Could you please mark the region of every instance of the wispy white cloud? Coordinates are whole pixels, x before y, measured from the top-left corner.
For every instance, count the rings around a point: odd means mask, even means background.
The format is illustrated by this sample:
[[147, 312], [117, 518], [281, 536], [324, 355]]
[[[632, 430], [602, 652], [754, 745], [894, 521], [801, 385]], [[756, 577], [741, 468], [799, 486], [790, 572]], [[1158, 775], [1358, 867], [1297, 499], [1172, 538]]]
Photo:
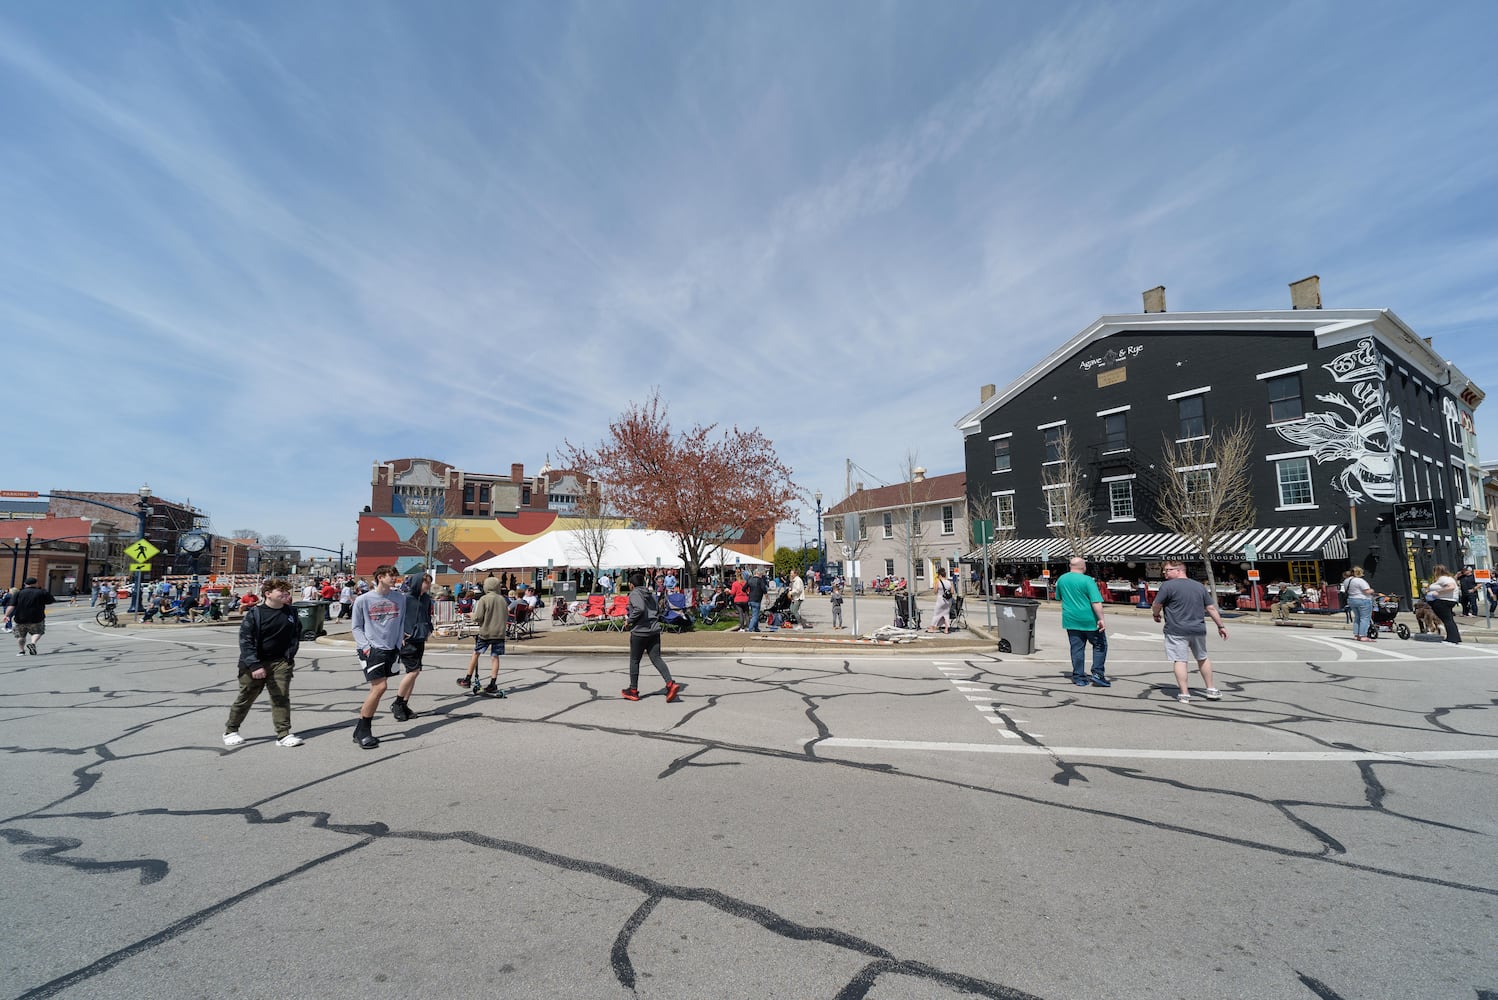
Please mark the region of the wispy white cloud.
[[[135, 8], [81, 27], [13, 12], [0, 16], [0, 209], [0, 317], [6, 349], [61, 406], [16, 462], [48, 486], [88, 476], [124, 489], [137, 477], [206, 504], [225, 527], [255, 523], [314, 542], [350, 536], [372, 461], [417, 451], [492, 470], [537, 463], [563, 439], [590, 440], [627, 401], [660, 384], [678, 419], [762, 424], [809, 486], [836, 493], [845, 456], [892, 475], [909, 447], [936, 473], [960, 467], [960, 442], [950, 427], [986, 382], [1006, 382], [1101, 313], [1136, 309], [1139, 289], [1165, 282], [1173, 309], [1281, 305], [1285, 282], [1317, 270], [1331, 304], [1392, 307], [1476, 378], [1497, 376], [1483, 348], [1493, 326], [1498, 102], [1481, 45], [1498, 16], [1478, 2], [1418, 13], [1376, 3], [1352, 24], [1333, 7], [1182, 4], [1030, 10], [1003, 5], [675, 7], [447, 4], [440, 16], [397, 3], [366, 3], [354, 21], [337, 9], [206, 4], [175, 12]], [[216, 442], [183, 461], [180, 427]], [[98, 435], [100, 409], [121, 431]]]

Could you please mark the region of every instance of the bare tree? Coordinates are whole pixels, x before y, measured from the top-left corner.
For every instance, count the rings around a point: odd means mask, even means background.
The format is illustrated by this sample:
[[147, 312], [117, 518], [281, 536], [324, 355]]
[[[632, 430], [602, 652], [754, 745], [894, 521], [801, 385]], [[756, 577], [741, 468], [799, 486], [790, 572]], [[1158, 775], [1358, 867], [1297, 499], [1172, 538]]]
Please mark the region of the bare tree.
[[[831, 518], [831, 528], [825, 532], [831, 545], [836, 545], [845, 559], [844, 575], [851, 587], [854, 579], [852, 564], [858, 561], [870, 545], [868, 517], [868, 491], [859, 490], [835, 505], [839, 513], [823, 515]], [[850, 536], [846, 530], [845, 517], [849, 514], [856, 514], [858, 529]]]
[[920, 519], [921, 501], [925, 495], [919, 488], [916, 477], [919, 466], [917, 452], [909, 450], [901, 469], [904, 480], [898, 491], [899, 508], [892, 516], [893, 538], [903, 544], [906, 551], [908, 588], [913, 595], [915, 590], [917, 560], [924, 558], [924, 527]]
[[[1009, 546], [1016, 536], [1015, 522], [1012, 517], [1006, 521], [1002, 520], [999, 498], [990, 494], [984, 495], [968, 495], [968, 505], [973, 544], [983, 546], [986, 551], [982, 554], [984, 561], [984, 592], [988, 593], [991, 585], [990, 566], [1000, 563], [1005, 557]], [[978, 534], [978, 521], [990, 521], [993, 525], [992, 535], [985, 546]]]
[[1165, 437], [1163, 449], [1165, 468], [1156, 517], [1161, 526], [1186, 538], [1198, 549], [1206, 565], [1209, 589], [1216, 590], [1210, 557], [1214, 540], [1222, 534], [1251, 528], [1257, 515], [1252, 492], [1251, 471], [1254, 452], [1254, 428], [1247, 416], [1241, 416], [1225, 432], [1212, 427], [1205, 438], [1179, 443]]
[[258, 537], [262, 547], [268, 550], [286, 550], [289, 546], [289, 541], [286, 536], [279, 534], [270, 534]]
[[1087, 483], [1087, 475], [1069, 427], [1062, 427], [1055, 453], [1058, 459], [1047, 462], [1042, 468], [1042, 485], [1046, 500], [1047, 523], [1052, 535], [1064, 542], [1071, 556], [1085, 556], [1094, 530], [1094, 519], [1091, 491]]
[[261, 536], [258, 530], [245, 528], [235, 529], [231, 532], [230, 537], [236, 539], [245, 539], [252, 540], [257, 542], [261, 540]]
[[607, 548], [611, 530], [624, 522], [614, 516], [600, 483], [596, 480], [591, 480], [577, 502], [575, 517], [571, 521], [573, 528], [572, 554], [590, 567], [595, 586]]
[[449, 561], [443, 556], [443, 550], [453, 545], [458, 537], [458, 526], [446, 518], [445, 501], [445, 490], [431, 486], [426, 497], [406, 497], [403, 516], [410, 520], [416, 529], [402, 548], [422, 555], [422, 562], [414, 571], [435, 571], [436, 563]]

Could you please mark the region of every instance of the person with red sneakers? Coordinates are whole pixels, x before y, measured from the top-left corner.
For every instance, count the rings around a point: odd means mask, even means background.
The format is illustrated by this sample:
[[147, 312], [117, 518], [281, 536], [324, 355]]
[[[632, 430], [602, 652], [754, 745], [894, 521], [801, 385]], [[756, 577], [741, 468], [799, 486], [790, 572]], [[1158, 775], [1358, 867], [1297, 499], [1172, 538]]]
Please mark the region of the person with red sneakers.
[[647, 587], [644, 573], [636, 572], [629, 577], [630, 589], [628, 603], [627, 623], [631, 626], [630, 636], [629, 687], [621, 692], [623, 699], [638, 702], [641, 697], [638, 687], [639, 672], [642, 656], [648, 654], [653, 665], [666, 683], [666, 701], [677, 702], [681, 686], [674, 681], [659, 652], [661, 633], [658, 602], [654, 592]]

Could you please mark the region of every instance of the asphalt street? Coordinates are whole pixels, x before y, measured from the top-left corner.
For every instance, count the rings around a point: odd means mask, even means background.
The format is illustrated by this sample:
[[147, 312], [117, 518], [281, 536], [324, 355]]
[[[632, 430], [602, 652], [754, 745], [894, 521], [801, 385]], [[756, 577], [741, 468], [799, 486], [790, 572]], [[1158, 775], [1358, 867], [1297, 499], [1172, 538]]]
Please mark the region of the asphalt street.
[[1042, 612], [1037, 654], [732, 651], [667, 657], [685, 695], [668, 705], [646, 665], [641, 703], [623, 701], [625, 654], [527, 654], [504, 659], [508, 699], [473, 698], [455, 687], [468, 657], [434, 651], [411, 703], [421, 716], [396, 724], [386, 703], [374, 728], [384, 745], [364, 752], [350, 738], [362, 677], [347, 645], [304, 644], [292, 689], [299, 748], [276, 747], [264, 699], [241, 730], [249, 742], [230, 750], [220, 740], [235, 685], [234, 630], [180, 626], [103, 630], [84, 609], [56, 608], [37, 657], [0, 645], [0, 742], [7, 760], [0, 809], [1, 996], [192, 997], [1125, 998], [1487, 998], [1498, 994], [1498, 647], [1413, 641], [1358, 644], [1332, 632], [1243, 626], [1211, 647], [1223, 700], [1178, 705], [1156, 626], [1137, 617], [1112, 626], [1108, 689], [1073, 687], [1052, 611]]

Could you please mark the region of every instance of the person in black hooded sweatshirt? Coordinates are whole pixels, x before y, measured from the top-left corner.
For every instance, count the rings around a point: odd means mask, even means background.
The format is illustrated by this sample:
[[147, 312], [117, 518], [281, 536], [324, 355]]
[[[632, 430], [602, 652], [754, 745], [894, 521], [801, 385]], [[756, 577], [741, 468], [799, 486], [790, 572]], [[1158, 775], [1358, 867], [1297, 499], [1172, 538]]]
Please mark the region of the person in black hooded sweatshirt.
[[406, 638], [399, 655], [404, 671], [392, 707], [392, 716], [398, 721], [406, 721], [420, 714], [411, 709], [408, 702], [423, 666], [422, 660], [426, 641], [433, 631], [434, 602], [429, 592], [431, 579], [423, 572], [408, 577], [405, 616]]

